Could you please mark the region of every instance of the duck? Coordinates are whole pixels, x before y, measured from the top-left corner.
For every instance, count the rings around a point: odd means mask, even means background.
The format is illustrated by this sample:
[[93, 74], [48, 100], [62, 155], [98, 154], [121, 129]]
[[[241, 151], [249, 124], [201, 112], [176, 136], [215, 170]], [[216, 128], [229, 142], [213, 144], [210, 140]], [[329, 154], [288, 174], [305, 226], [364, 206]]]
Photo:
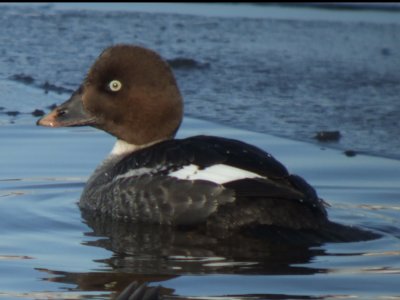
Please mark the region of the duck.
[[162, 226], [201, 226], [234, 232], [243, 228], [261, 227], [295, 231], [308, 230], [318, 231], [335, 224], [328, 219], [326, 202], [319, 197], [315, 189], [300, 176], [289, 173], [284, 165], [264, 150], [239, 140], [209, 135], [200, 135], [179, 139], [175, 137], [183, 118], [183, 99], [173, 72], [166, 60], [153, 50], [141, 46], [126, 44], [118, 44], [106, 48], [94, 62], [80, 86], [68, 100], [37, 121], [37, 125], [51, 127], [90, 126], [105, 131], [117, 139], [110, 153], [94, 171], [86, 183], [79, 201], [80, 210], [93, 215], [106, 216], [115, 221], [158, 224]]

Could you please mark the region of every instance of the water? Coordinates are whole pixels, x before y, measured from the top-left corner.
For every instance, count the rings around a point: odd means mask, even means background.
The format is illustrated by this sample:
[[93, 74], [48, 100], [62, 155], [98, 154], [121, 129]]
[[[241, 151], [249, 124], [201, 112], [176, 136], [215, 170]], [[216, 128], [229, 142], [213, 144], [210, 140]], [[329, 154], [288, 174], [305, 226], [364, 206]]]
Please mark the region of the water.
[[[2, 6], [0, 36], [0, 78], [29, 78], [25, 83], [34, 86], [61, 91], [76, 89], [89, 67], [104, 47], [117, 43], [134, 43], [152, 48], [169, 60], [180, 58], [192, 59], [198, 63], [176, 66], [175, 72], [185, 100], [187, 115], [232, 126], [312, 142], [316, 132], [323, 130], [342, 132], [342, 138], [333, 147], [389, 157], [400, 157], [399, 125], [400, 63], [400, 12], [348, 11], [341, 12], [311, 9], [288, 9], [265, 6], [198, 6], [180, 6], [198, 15], [185, 14], [173, 5], [180, 14], [158, 13], [157, 6], [148, 5], [147, 12], [135, 12], [133, 5], [120, 5], [118, 10], [87, 10], [63, 9], [67, 4], [59, 5]], [[208, 8], [211, 16], [199, 14]], [[237, 13], [243, 13], [244, 17], [238, 17]]]
[[[399, 157], [396, 136], [398, 128], [396, 114], [398, 94], [398, 22], [340, 21], [265, 18], [213, 17], [150, 13], [64, 10], [36, 4], [33, 8], [6, 6], [1, 9], [0, 88], [2, 92], [0, 118], [0, 299], [108, 299], [135, 279], [162, 286], [162, 294], [174, 298], [189, 297], [243, 299], [400, 299], [400, 241], [400, 161], [375, 155]], [[382, 234], [381, 238], [367, 242], [317, 244], [311, 247], [278, 245], [273, 242], [239, 238], [227, 241], [145, 226], [123, 227], [84, 219], [76, 205], [85, 182], [92, 171], [111, 149], [114, 138], [90, 128], [39, 128], [34, 125], [36, 118], [29, 114], [36, 108], [44, 109], [69, 97], [66, 91], [74, 89], [101, 48], [107, 44], [121, 41], [144, 44], [159, 51], [168, 59], [191, 58], [197, 63], [174, 68], [186, 101], [186, 116], [178, 137], [204, 133], [241, 139], [269, 151], [292, 171], [305, 177], [331, 205], [329, 215], [333, 221], [369, 229]], [[339, 129], [344, 136], [339, 143], [326, 145], [297, 141], [311, 141], [313, 129]], [[349, 148], [376, 155], [359, 154], [349, 158], [341, 151]], [[346, 37], [350, 40], [346, 46], [326, 43]], [[322, 96], [337, 95], [336, 101], [320, 101]], [[17, 116], [7, 115], [6, 111], [19, 111]], [[311, 53], [299, 51], [306, 46]]]

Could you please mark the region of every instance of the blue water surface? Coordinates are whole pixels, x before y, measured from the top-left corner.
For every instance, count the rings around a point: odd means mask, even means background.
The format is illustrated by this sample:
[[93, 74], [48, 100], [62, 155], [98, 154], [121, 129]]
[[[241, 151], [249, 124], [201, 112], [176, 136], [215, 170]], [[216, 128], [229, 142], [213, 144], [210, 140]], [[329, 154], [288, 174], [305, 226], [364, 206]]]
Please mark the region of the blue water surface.
[[[23, 4], [1, 6], [0, 114], [0, 299], [111, 299], [134, 280], [160, 286], [165, 298], [272, 299], [400, 299], [400, 171], [398, 131], [399, 59], [399, 24], [397, 11], [328, 11], [311, 8], [284, 8], [264, 6], [242, 6], [245, 12], [241, 15], [237, 5], [215, 6], [210, 5], [191, 6], [183, 6], [173, 11], [161, 12], [154, 7], [140, 10], [87, 7], [83, 10], [61, 4]], [[103, 47], [116, 42], [138, 43], [155, 49], [172, 63], [186, 102], [186, 115], [177, 137], [206, 134], [236, 138], [255, 145], [271, 153], [291, 171], [304, 177], [330, 205], [328, 209], [330, 220], [374, 231], [382, 236], [371, 241], [343, 243], [321, 243], [309, 247], [280, 245], [271, 241], [247, 240], [242, 238], [226, 243], [207, 237], [143, 226], [123, 227], [112, 224], [98, 224], [84, 217], [76, 204], [89, 175], [113, 147], [114, 138], [93, 128], [42, 128], [35, 125], [37, 118], [30, 114], [35, 109], [49, 111], [48, 106], [67, 99]], [[334, 130], [342, 132], [342, 139], [335, 143], [318, 143], [312, 137], [317, 130]], [[356, 150], [355, 157], [346, 156], [342, 150]], [[208, 7], [215, 13], [198, 13]], [[176, 58], [186, 59], [186, 63], [178, 65]]]

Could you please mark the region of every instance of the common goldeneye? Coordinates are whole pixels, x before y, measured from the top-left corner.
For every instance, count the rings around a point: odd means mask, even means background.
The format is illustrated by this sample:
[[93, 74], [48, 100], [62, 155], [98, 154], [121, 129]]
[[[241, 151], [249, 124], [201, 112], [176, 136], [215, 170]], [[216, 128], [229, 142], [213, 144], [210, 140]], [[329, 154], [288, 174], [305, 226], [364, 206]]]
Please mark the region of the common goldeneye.
[[169, 225], [191, 225], [202, 224], [207, 226], [231, 230], [256, 225], [265, 225], [276, 228], [300, 230], [319, 230], [333, 223], [328, 220], [324, 203], [309, 184], [299, 176], [289, 174], [286, 168], [269, 154], [256, 147], [237, 140], [211, 136], [196, 136], [183, 139], [173, 139], [182, 121], [183, 109], [182, 98], [174, 76], [168, 64], [154, 51], [137, 46], [127, 45], [115, 45], [104, 50], [90, 69], [82, 84], [70, 99], [39, 120], [38, 125], [53, 127], [89, 125], [103, 130], [117, 137], [116, 144], [109, 155], [90, 177], [83, 191], [79, 204], [80, 208], [86, 212], [128, 221], [154, 223]]

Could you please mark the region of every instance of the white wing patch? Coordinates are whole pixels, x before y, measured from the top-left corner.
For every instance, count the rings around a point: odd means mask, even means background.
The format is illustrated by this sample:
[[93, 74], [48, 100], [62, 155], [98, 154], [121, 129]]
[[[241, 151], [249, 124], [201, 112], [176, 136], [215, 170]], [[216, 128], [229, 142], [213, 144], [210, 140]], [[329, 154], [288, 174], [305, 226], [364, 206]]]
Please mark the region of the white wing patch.
[[196, 165], [191, 164], [169, 174], [168, 175], [179, 179], [190, 180], [205, 180], [221, 184], [241, 179], [250, 178], [267, 178], [258, 174], [238, 168], [233, 167], [228, 165], [220, 164], [215, 165], [202, 169], [201, 169]]

